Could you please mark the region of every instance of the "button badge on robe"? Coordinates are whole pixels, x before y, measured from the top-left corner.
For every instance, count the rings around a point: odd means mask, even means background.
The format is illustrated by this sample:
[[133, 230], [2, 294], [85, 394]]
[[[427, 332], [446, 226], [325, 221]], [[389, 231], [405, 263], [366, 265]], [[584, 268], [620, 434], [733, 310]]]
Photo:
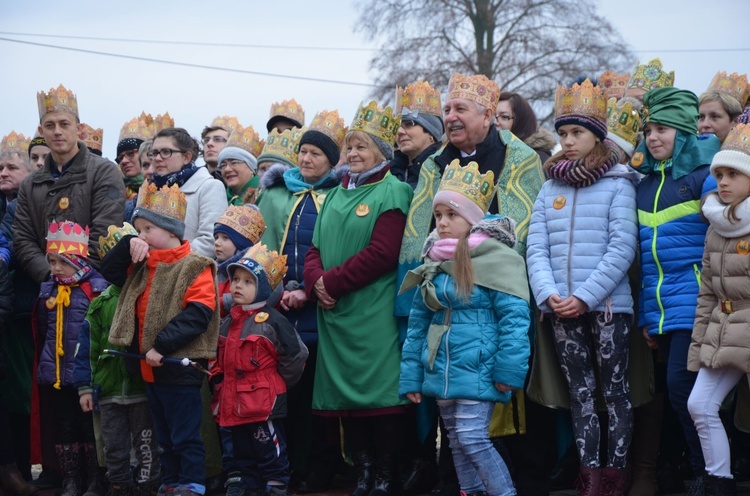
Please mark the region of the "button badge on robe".
[[370, 207], [366, 204], [362, 204], [358, 205], [355, 211], [356, 215], [360, 217], [362, 217], [367, 216], [370, 212]]
[[258, 313], [257, 313], [254, 319], [256, 323], [262, 323], [268, 320], [269, 316], [269, 314], [265, 312], [260, 312]]
[[67, 197], [63, 197], [59, 200], [58, 205], [58, 207], [62, 210], [66, 210], [69, 206], [69, 198]]

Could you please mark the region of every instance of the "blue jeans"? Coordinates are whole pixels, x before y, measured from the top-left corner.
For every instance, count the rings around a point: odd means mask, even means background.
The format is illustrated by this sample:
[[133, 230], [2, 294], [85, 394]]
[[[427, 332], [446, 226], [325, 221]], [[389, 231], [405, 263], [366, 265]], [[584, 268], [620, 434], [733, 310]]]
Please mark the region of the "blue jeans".
[[200, 386], [165, 385], [154, 383], [146, 383], [146, 390], [148, 401], [152, 411], [154, 428], [161, 450], [162, 485], [166, 487], [188, 486], [194, 493], [205, 494], [205, 448], [200, 435], [200, 428], [202, 416], [202, 406]]
[[437, 399], [438, 406], [445, 425], [450, 443], [453, 459], [461, 490], [469, 494], [484, 491], [494, 496], [514, 496], [516, 492], [508, 468], [490, 441], [488, 428], [495, 404], [491, 402], [456, 399]]

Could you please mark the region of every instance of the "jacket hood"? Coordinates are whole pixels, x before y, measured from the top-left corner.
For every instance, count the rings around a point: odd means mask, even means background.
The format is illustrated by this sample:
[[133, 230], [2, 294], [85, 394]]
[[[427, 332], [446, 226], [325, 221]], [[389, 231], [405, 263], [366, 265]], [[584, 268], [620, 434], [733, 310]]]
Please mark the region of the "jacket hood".
[[643, 176], [625, 165], [621, 164], [616, 164], [611, 168], [607, 171], [603, 177], [621, 177], [630, 180], [633, 184], [637, 186]]
[[[515, 231], [516, 222], [509, 217], [493, 214], [489, 214], [471, 228], [470, 233], [480, 233], [485, 234], [512, 248], [516, 247], [517, 239]], [[435, 228], [428, 236], [423, 247], [422, 254], [422, 258], [426, 257], [436, 241], [440, 239], [436, 229]]]
[[554, 134], [545, 128], [539, 127], [538, 130], [524, 141], [526, 145], [535, 150], [540, 150], [550, 154], [556, 145], [557, 143]]
[[277, 162], [268, 169], [263, 175], [260, 180], [259, 187], [262, 189], [284, 184], [283, 173], [292, 168], [289, 165]]

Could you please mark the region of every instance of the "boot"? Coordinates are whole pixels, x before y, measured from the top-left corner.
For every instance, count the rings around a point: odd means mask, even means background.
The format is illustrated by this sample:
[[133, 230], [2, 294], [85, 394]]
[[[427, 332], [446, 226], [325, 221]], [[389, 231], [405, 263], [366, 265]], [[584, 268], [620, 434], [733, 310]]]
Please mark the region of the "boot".
[[629, 496], [656, 496], [660, 490], [657, 481], [657, 464], [661, 433], [661, 425], [663, 414], [663, 394], [658, 394], [653, 401], [634, 409], [634, 424], [630, 463], [632, 478]]
[[704, 496], [706, 488], [707, 474], [703, 473], [698, 475], [697, 475], [689, 487], [688, 487], [686, 495], [689, 496]]
[[736, 481], [733, 479], [707, 475], [706, 477], [705, 496], [736, 496]]
[[350, 496], [368, 496], [372, 488], [374, 473], [374, 463], [372, 455], [369, 451], [365, 450], [351, 453], [356, 473], [357, 481], [356, 487]]
[[83, 446], [86, 459], [87, 475], [87, 489], [82, 496], [105, 496], [108, 488], [108, 481], [106, 477], [105, 470], [99, 466], [97, 455], [96, 447], [94, 443], [84, 443]]
[[582, 466], [579, 471], [578, 486], [579, 489], [578, 496], [600, 496], [601, 468], [597, 467], [595, 468]]
[[372, 489], [368, 496], [387, 496], [400, 494], [401, 483], [398, 470], [397, 458], [395, 454], [391, 453], [384, 453], [378, 457], [378, 462], [376, 468], [375, 478]]
[[[133, 496], [134, 492], [134, 484], [120, 484], [112, 483], [106, 496]], [[147, 494], [143, 496], [148, 496]]]
[[406, 495], [414, 495], [427, 493], [437, 484], [437, 466], [435, 462], [418, 458], [414, 460], [412, 468], [403, 485], [402, 492]]
[[605, 467], [601, 472], [600, 492], [598, 493], [602, 496], [624, 496], [627, 474], [625, 470], [612, 467]]
[[57, 496], [81, 496], [80, 463], [80, 445], [76, 443], [64, 444], [55, 446], [63, 479], [61, 489], [57, 492]]
[[[130, 492], [130, 496], [156, 496], [158, 489], [160, 485], [158, 478], [157, 480], [144, 482], [136, 483], [131, 486]], [[128, 496], [127, 494], [123, 496]]]
[[6, 494], [18, 496], [28, 496], [36, 491], [36, 487], [28, 483], [23, 477], [15, 463], [0, 466], [0, 482]]

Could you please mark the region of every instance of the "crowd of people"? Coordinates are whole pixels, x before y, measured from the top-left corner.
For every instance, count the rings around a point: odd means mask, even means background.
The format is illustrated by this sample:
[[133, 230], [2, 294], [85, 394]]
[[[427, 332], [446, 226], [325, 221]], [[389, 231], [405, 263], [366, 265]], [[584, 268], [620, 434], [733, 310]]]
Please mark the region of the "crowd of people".
[[303, 108], [293, 99], [272, 105], [265, 139], [232, 116], [218, 116], [196, 138], [167, 115], [141, 114], [122, 126], [114, 162], [102, 156], [102, 132], [80, 122], [77, 94], [63, 86], [38, 93], [39, 128], [32, 138], [11, 131], [0, 145], [0, 485], [7, 495], [24, 496], [55, 487], [59, 496], [248, 496], [327, 492], [336, 478], [348, 482], [352, 496], [419, 495], [544, 495], [572, 484], [570, 466], [580, 495], [653, 495], [685, 490], [690, 495], [734, 495], [737, 477], [750, 477], [750, 223], [750, 89], [746, 75], [717, 73], [701, 96], [674, 86], [675, 78], [656, 58], [624, 75], [605, 70], [597, 79], [562, 84], [556, 89], [554, 133], [540, 126], [529, 101], [484, 76], [454, 73], [444, 95], [424, 80], [396, 90], [396, 108], [363, 101], [348, 124], [335, 110], [320, 110], [307, 126]]

